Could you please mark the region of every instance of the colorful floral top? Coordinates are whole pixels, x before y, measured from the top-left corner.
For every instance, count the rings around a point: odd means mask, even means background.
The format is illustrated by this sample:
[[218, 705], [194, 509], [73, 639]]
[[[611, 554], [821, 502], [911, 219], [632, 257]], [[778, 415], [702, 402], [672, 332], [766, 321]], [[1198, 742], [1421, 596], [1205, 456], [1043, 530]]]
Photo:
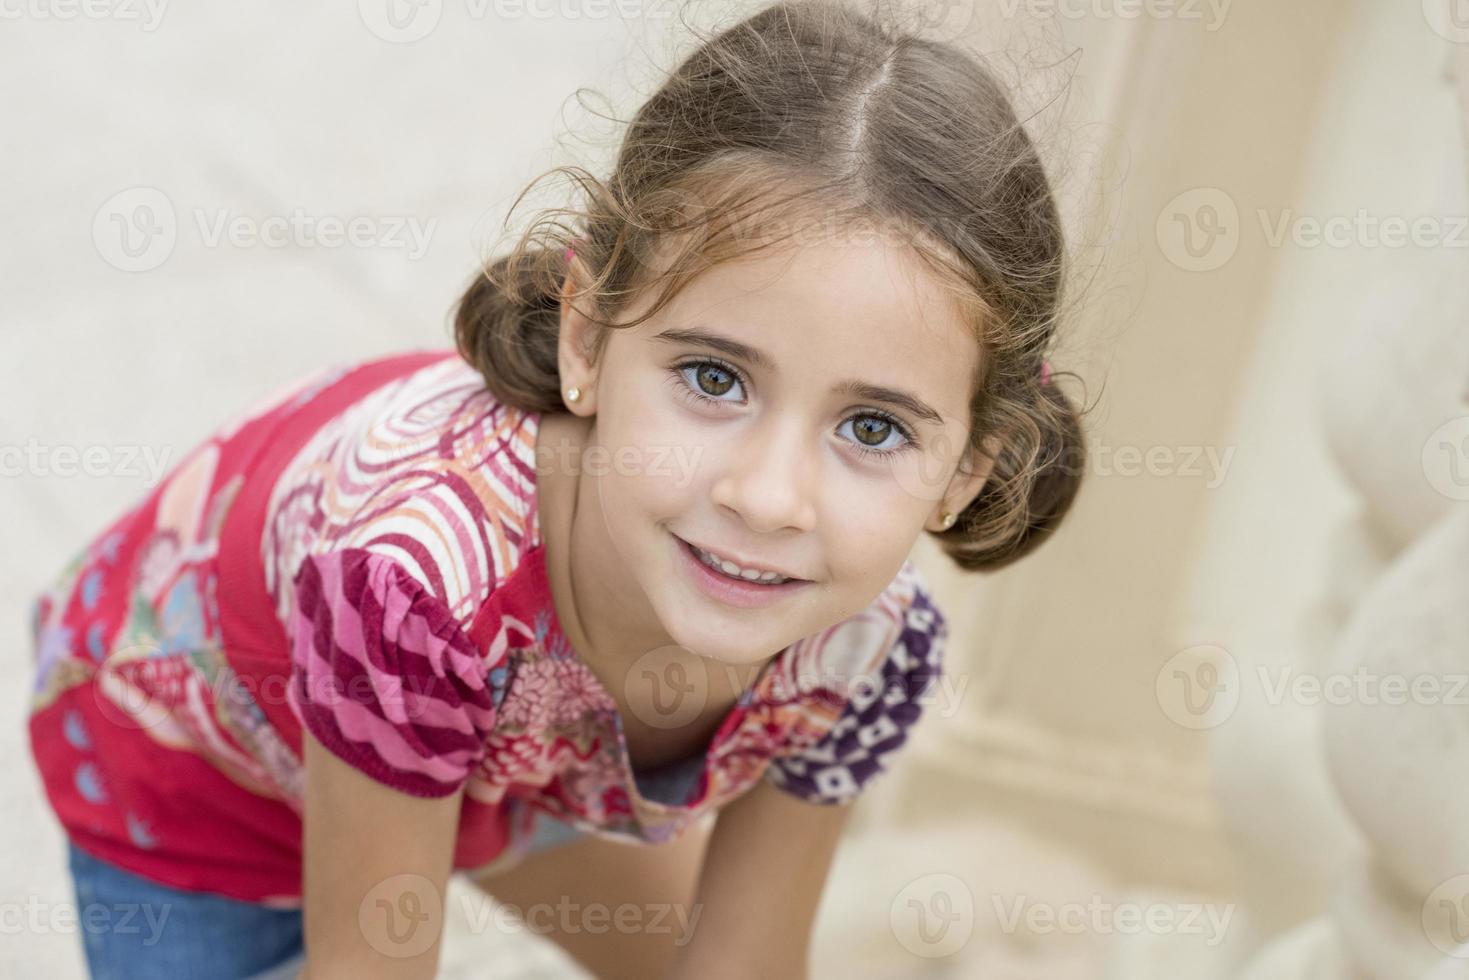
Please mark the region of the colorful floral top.
[[426, 350], [328, 368], [271, 397], [194, 448], [155, 488], [84, 547], [32, 605], [37, 667], [29, 717], [30, 744], [49, 800], [71, 840], [93, 855], [164, 884], [284, 907], [301, 905], [302, 726], [340, 758], [382, 783], [428, 798], [465, 788], [453, 866], [468, 870], [514, 856], [536, 810], [602, 836], [654, 843], [669, 838], [763, 779], [816, 804], [852, 800], [903, 743], [939, 673], [944, 621], [910, 561], [864, 612], [791, 645], [766, 664], [724, 719], [704, 754], [661, 769], [656, 793], [630, 763], [617, 703], [565, 641], [551, 598], [535, 493], [537, 415], [501, 404], [454, 350]]

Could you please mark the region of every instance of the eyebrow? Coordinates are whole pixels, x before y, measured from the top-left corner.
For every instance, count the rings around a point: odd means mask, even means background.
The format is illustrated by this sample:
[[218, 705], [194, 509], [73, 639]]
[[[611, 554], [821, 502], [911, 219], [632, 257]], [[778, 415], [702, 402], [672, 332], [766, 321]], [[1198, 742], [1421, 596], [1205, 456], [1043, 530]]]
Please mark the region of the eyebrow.
[[[651, 337], [656, 341], [686, 344], [707, 347], [755, 365], [772, 372], [776, 370], [773, 358], [757, 348], [702, 328], [686, 328], [670, 327]], [[942, 426], [944, 421], [942, 415], [922, 400], [904, 390], [854, 379], [846, 379], [833, 386], [834, 391], [861, 399], [882, 402], [898, 407], [921, 419]]]

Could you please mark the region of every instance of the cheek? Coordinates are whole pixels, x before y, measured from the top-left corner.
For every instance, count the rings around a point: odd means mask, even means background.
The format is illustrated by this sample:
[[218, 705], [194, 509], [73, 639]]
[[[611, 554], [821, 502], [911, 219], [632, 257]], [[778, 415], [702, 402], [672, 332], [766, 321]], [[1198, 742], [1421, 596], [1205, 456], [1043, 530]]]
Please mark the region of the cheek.
[[676, 415], [656, 405], [633, 409], [605, 439], [602, 464], [602, 497], [611, 514], [636, 512], [657, 520], [676, 518], [689, 510], [689, 501], [699, 492], [705, 469], [701, 464], [709, 458], [708, 447], [699, 441], [702, 435], [697, 428], [681, 422]]
[[874, 594], [889, 583], [913, 548], [933, 505], [913, 495], [887, 469], [857, 477], [849, 472], [830, 481], [841, 488], [829, 487], [821, 517], [825, 526], [822, 536], [830, 555], [831, 569], [850, 583]]
[[638, 444], [648, 464], [643, 474], [649, 493], [658, 495], [685, 496], [700, 489], [707, 491], [715, 479], [719, 461], [731, 459], [738, 446], [736, 429], [713, 424], [718, 416], [702, 415], [684, 404], [666, 385], [657, 384], [646, 390], [638, 405], [631, 407], [632, 425], [625, 434]]
[[849, 462], [846, 458], [834, 460], [826, 470], [827, 498], [844, 521], [852, 522], [877, 535], [911, 535], [914, 528], [920, 526], [948, 482], [927, 457], [917, 452], [895, 454], [887, 459]]
[[882, 577], [889, 568], [895, 572], [916, 541], [915, 527], [920, 527], [922, 518], [911, 514], [911, 498], [894, 494], [889, 486], [867, 494], [851, 493], [835, 500], [824, 515], [825, 532], [821, 537], [828, 545], [832, 567], [851, 580], [865, 580], [871, 577]]
[[883, 466], [884, 481], [894, 497], [889, 503], [895, 514], [909, 515], [912, 521], [921, 524], [929, 510], [942, 500], [949, 487], [954, 464], [944, 456], [933, 452], [915, 450], [897, 454]]

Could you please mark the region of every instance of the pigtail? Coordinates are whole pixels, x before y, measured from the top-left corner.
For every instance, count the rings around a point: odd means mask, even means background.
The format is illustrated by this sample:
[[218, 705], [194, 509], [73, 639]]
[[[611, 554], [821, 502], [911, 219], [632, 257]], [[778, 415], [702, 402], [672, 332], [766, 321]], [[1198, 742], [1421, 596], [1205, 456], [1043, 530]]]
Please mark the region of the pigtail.
[[554, 281], [552, 249], [519, 249], [477, 271], [454, 310], [455, 343], [462, 357], [482, 374], [489, 390], [504, 402], [521, 409], [541, 412], [561, 409], [557, 348], [560, 303], [552, 285]]
[[980, 572], [994, 571], [1018, 561], [1035, 550], [1054, 532], [1071, 506], [1082, 484], [1087, 449], [1081, 414], [1053, 376], [1050, 384], [1036, 384], [1028, 401], [1013, 399], [996, 415], [1009, 418], [1008, 435], [999, 440], [1001, 448], [985, 486], [950, 529], [936, 534], [941, 548], [963, 569]]

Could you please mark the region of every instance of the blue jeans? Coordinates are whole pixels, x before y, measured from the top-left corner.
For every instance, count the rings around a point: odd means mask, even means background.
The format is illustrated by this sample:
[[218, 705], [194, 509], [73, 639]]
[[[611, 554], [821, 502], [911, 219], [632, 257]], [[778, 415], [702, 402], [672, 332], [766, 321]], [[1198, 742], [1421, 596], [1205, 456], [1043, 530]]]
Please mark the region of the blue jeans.
[[[210, 893], [179, 890], [136, 875], [90, 855], [68, 840], [69, 864], [76, 896], [78, 923], [92, 980], [196, 980], [294, 980], [305, 961], [302, 911], [274, 908]], [[640, 793], [670, 803], [686, 800], [703, 765], [702, 757], [694, 757], [648, 772], [634, 771]], [[583, 838], [584, 833], [566, 823], [538, 811], [525, 853], [535, 853]]]
[[298, 910], [273, 908], [209, 893], [185, 891], [162, 885], [94, 857], [68, 841], [69, 863], [77, 904], [77, 919], [90, 975], [95, 980], [147, 980], [160, 977], [216, 980], [293, 980], [304, 962], [302, 913]]
[[[68, 860], [76, 898], [78, 927], [81, 932], [90, 976], [95, 980], [156, 980], [294, 980], [305, 961], [302, 911], [275, 908], [210, 893], [185, 891], [156, 883], [90, 855], [68, 840]], [[527, 852], [539, 852], [583, 837], [578, 829], [539, 813]]]

